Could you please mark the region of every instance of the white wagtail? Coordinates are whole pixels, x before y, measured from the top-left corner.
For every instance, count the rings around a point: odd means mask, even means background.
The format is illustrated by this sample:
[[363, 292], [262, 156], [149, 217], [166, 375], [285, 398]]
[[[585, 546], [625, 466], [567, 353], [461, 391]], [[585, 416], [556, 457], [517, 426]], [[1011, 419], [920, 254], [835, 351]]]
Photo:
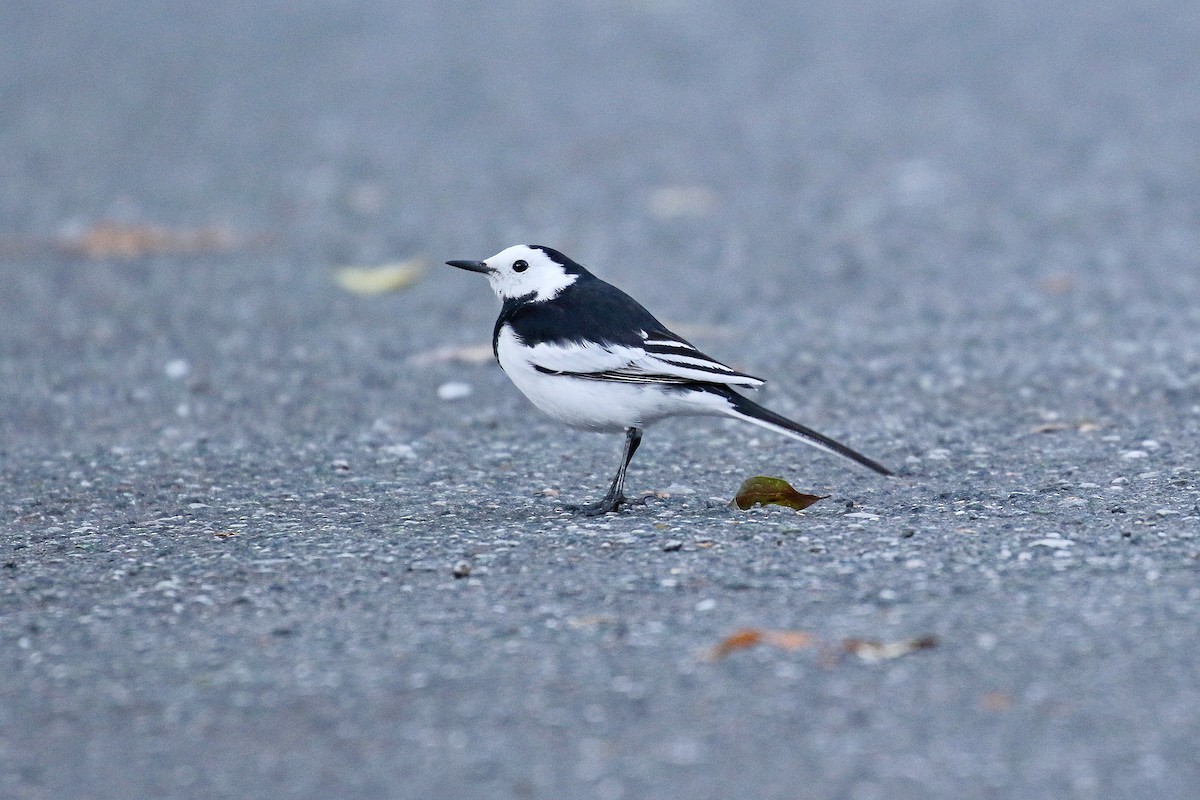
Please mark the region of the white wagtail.
[[756, 424], [856, 462], [883, 475], [892, 475], [888, 469], [838, 442], [752, 402], [732, 387], [761, 387], [763, 380], [737, 371], [709, 357], [671, 331], [632, 298], [556, 250], [541, 246], [515, 245], [483, 261], [453, 260], [448, 265], [486, 275], [503, 305], [493, 330], [493, 349], [498, 362], [513, 383], [538, 409], [573, 427], [600, 432], [626, 432], [625, 450], [617, 473], [604, 499], [583, 509], [588, 514], [616, 512], [624, 501], [623, 488], [627, 468], [641, 441], [643, 427], [664, 418], [679, 415], [727, 415]]

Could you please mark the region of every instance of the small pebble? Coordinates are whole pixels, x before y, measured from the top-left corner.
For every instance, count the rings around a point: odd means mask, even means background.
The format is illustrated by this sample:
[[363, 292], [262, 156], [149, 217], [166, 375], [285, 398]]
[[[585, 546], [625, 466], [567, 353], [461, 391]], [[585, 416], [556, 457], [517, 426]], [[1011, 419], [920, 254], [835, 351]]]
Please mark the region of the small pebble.
[[437, 396], [440, 400], [447, 401], [456, 401], [470, 396], [473, 391], [473, 387], [468, 383], [456, 381], [452, 381], [441, 384], [437, 389]]
[[662, 550], [665, 552], [673, 552], [680, 551], [683, 546], [683, 542], [679, 540], [673, 539], [663, 543]]
[[1051, 537], [1034, 540], [1028, 544], [1032, 547], [1045, 547], [1060, 550], [1074, 546], [1074, 541], [1062, 538]]
[[465, 578], [470, 576], [472, 569], [472, 565], [467, 560], [461, 560], [454, 565], [452, 572], [453, 576], [457, 579]]
[[399, 443], [383, 446], [380, 451], [387, 455], [407, 459], [411, 459], [416, 457], [416, 453], [413, 447], [408, 444]]
[[189, 374], [190, 370], [190, 365], [186, 360], [180, 359], [174, 359], [166, 363], [164, 367], [164, 372], [167, 378], [175, 380], [181, 379]]

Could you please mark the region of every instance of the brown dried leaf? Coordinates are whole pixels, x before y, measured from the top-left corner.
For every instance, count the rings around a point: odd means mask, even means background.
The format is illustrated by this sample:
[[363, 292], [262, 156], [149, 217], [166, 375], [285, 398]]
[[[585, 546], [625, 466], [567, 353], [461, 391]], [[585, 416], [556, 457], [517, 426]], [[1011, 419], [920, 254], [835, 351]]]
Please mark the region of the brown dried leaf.
[[807, 632], [791, 630], [775, 630], [756, 628], [743, 628], [727, 636], [710, 651], [708, 660], [713, 661], [721, 659], [736, 650], [745, 649], [763, 644], [790, 651], [814, 644], [814, 637]]
[[335, 281], [345, 290], [359, 295], [374, 295], [398, 291], [407, 288], [419, 280], [424, 271], [423, 262], [419, 258], [406, 261], [391, 263], [373, 267], [363, 267], [351, 266], [339, 268], [334, 274]]
[[780, 478], [757, 476], [748, 479], [742, 483], [733, 501], [737, 508], [746, 510], [756, 505], [776, 504], [795, 509], [802, 510], [822, 499], [826, 499], [829, 495], [821, 496], [800, 493], [786, 481]]
[[843, 648], [846, 652], [859, 656], [862, 660], [871, 663], [897, 658], [921, 650], [932, 648], [937, 645], [937, 637], [932, 635], [925, 636], [885, 643], [875, 640], [853, 639], [844, 639]]

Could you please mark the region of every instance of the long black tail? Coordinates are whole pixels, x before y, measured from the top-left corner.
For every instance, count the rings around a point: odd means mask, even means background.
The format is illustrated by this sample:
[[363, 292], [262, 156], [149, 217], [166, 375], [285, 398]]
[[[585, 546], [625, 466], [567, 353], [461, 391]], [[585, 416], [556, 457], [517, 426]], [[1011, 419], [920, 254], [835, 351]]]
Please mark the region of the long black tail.
[[878, 473], [889, 476], [895, 474], [877, 462], [826, 436], [769, 410], [731, 390], [723, 393], [731, 403], [726, 413], [735, 417], [797, 439], [824, 451], [844, 457]]

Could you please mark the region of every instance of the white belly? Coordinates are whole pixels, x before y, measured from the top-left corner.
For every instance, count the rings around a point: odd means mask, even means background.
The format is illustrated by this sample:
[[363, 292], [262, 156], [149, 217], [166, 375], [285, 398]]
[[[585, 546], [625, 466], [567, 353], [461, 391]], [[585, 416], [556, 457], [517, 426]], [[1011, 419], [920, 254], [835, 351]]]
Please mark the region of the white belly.
[[507, 325], [501, 331], [497, 344], [498, 361], [517, 388], [538, 408], [552, 417], [571, 426], [588, 430], [615, 432], [631, 427], [643, 427], [668, 416], [721, 414], [726, 402], [714, 395], [660, 387], [653, 384], [623, 383], [576, 378], [540, 372], [524, 358], [516, 336]]

